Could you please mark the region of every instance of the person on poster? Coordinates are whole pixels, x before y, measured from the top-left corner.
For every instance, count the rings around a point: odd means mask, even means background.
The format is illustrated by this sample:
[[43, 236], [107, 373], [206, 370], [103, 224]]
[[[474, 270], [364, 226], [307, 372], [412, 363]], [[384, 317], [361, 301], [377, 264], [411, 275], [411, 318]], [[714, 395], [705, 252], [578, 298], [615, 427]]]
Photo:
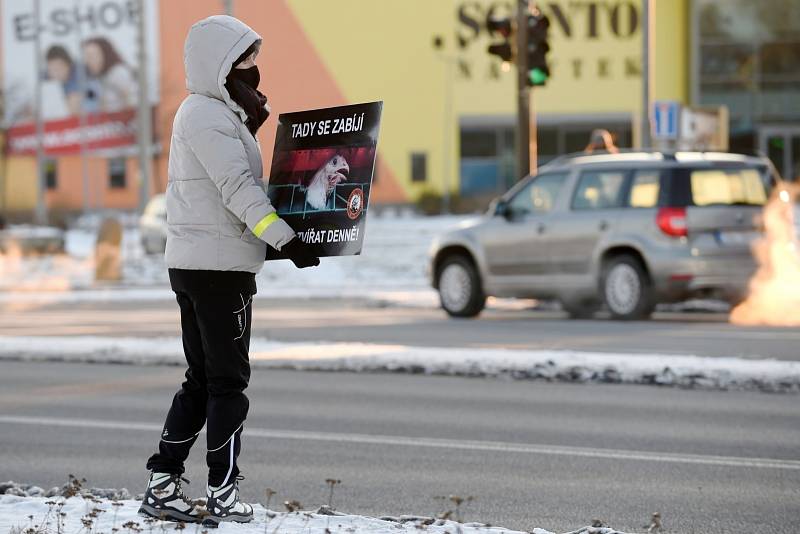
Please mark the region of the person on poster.
[[99, 111], [108, 113], [134, 107], [137, 101], [136, 82], [133, 70], [122, 58], [108, 38], [102, 36], [98, 36], [85, 40], [82, 47], [83, 59], [88, 75], [89, 94], [96, 92], [95, 98], [99, 99]]
[[200, 512], [185, 495], [181, 486], [184, 463], [202, 428], [206, 426], [208, 478], [205, 527], [229, 521], [246, 522], [252, 520], [253, 508], [240, 500], [238, 459], [249, 402], [244, 393], [250, 377], [248, 353], [252, 318], [252, 300], [256, 290], [255, 276], [265, 261], [267, 244], [284, 253], [299, 269], [319, 265], [319, 260], [276, 213], [267, 196], [264, 184], [261, 153], [255, 135], [269, 115], [266, 97], [258, 91], [260, 76], [255, 61], [261, 45], [261, 37], [244, 23], [230, 16], [211, 16], [192, 25], [185, 43], [184, 62], [189, 93], [175, 115], [169, 156], [167, 202], [168, 231], [166, 257], [170, 281], [180, 307], [183, 345], [188, 367], [181, 389], [176, 393], [166, 418], [157, 451], [146, 463], [151, 473], [140, 511], [149, 516], [180, 521], [197, 521]]
[[45, 63], [46, 69], [45, 76], [45, 80], [51, 80], [59, 83], [63, 91], [64, 101], [69, 115], [78, 115], [81, 105], [81, 95], [80, 93], [78, 67], [65, 47], [58, 45], [51, 45], [45, 53]]

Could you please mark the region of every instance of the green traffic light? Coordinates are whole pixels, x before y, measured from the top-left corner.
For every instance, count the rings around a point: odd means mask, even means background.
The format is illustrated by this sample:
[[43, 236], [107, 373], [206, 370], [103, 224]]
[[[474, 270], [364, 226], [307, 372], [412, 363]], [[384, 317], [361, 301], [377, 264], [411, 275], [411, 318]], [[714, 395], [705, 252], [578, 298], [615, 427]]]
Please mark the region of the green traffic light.
[[529, 71], [528, 75], [532, 85], [544, 85], [548, 79], [548, 74], [542, 69], [537, 67]]

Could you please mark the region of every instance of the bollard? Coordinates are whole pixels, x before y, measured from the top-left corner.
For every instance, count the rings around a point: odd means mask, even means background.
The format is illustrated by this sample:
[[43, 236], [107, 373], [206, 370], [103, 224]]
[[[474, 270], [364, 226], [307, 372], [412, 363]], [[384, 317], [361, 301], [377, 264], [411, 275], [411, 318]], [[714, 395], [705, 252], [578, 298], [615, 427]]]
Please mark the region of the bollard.
[[122, 279], [121, 268], [121, 252], [122, 228], [120, 224], [116, 219], [110, 218], [105, 218], [99, 229], [95, 249], [95, 281], [118, 281]]

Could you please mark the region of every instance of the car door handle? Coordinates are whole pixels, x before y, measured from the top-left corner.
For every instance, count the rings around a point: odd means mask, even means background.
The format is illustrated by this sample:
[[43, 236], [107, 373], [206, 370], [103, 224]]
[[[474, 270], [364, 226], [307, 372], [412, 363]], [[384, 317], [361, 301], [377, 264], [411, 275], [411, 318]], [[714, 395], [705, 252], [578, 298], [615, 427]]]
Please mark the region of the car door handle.
[[598, 226], [598, 229], [601, 231], [605, 231], [607, 230], [609, 226], [607, 222], [605, 221], [601, 221]]
[[540, 234], [544, 233], [546, 229], [546, 225], [543, 223], [538, 223], [536, 227], [536, 230], [538, 234]]

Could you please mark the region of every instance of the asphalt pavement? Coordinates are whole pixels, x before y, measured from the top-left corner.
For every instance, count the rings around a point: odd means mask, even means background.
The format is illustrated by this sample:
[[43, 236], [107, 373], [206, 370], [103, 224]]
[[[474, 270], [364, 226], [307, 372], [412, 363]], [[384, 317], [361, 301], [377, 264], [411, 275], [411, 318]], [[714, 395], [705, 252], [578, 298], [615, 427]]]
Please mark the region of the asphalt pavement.
[[[489, 309], [477, 319], [453, 320], [438, 308], [387, 306], [375, 301], [355, 299], [274, 299], [259, 296], [254, 303], [253, 335], [280, 341], [306, 341], [383, 343], [422, 346], [450, 346], [532, 349], [568, 349], [586, 351], [658, 354], [689, 354], [718, 357], [762, 357], [789, 360], [800, 360], [800, 330], [793, 328], [744, 327], [728, 324], [726, 314], [702, 313], [657, 313], [652, 320], [622, 323], [601, 318], [594, 320], [569, 321], [563, 313], [522, 307], [518, 309], [502, 308]], [[166, 288], [164, 300], [56, 303], [20, 300], [0, 310], [0, 335], [31, 336], [65, 335], [140, 336], [179, 335], [179, 318], [177, 305]]]
[[[579, 385], [412, 375], [331, 373], [256, 370], [248, 390], [251, 401], [242, 459], [244, 498], [262, 501], [265, 487], [276, 489], [272, 505], [294, 498], [311, 508], [328, 501], [325, 478], [342, 479], [332, 501], [339, 510], [363, 514], [433, 514], [443, 510], [438, 495], [475, 496], [463, 511], [464, 519], [526, 530], [541, 526], [561, 533], [588, 524], [596, 518], [628, 532], [643, 532], [652, 511], [661, 513], [668, 532], [698, 533], [767, 532], [774, 534], [795, 532], [800, 512], [800, 405], [796, 396], [743, 392], [686, 391], [648, 386]], [[178, 368], [54, 363], [1, 362], [0, 367], [0, 478], [34, 483], [47, 487], [65, 482], [68, 472], [87, 478], [92, 485], [142, 491], [146, 476], [144, 462], [156, 445], [163, 417], [182, 374]], [[191, 493], [197, 497], [204, 491], [203, 444], [200, 440], [188, 464]]]
[[[434, 514], [442, 511], [441, 495], [475, 496], [463, 511], [464, 518], [524, 530], [541, 527], [562, 533], [599, 519], [628, 532], [643, 532], [652, 511], [661, 513], [668, 532], [701, 533], [745, 532], [794, 533], [800, 513], [800, 403], [797, 396], [746, 392], [692, 391], [646, 386], [580, 385], [413, 375], [332, 373], [255, 370], [249, 391], [251, 407], [244, 444], [244, 497], [262, 502], [265, 487], [279, 491], [271, 506], [295, 498], [311, 509], [327, 501], [326, 478], [342, 479], [332, 503], [343, 511], [370, 515]], [[652, 321], [620, 323], [607, 320], [571, 321], [558, 312], [504, 304], [473, 320], [453, 320], [433, 308], [391, 306], [363, 299], [296, 300], [260, 298], [255, 303], [253, 335], [283, 341], [353, 341], [425, 346], [565, 349], [649, 354], [658, 353], [799, 359], [797, 329], [731, 326], [723, 313], [658, 313]], [[85, 477], [94, 485], [143, 491], [145, 460], [155, 447], [165, 412], [182, 376], [179, 368], [2, 361], [0, 365], [0, 478], [51, 486], [63, 483], [69, 473]], [[178, 307], [166, 291], [164, 300], [61, 303], [19, 299], [0, 308], [0, 336], [179, 336]], [[200, 441], [187, 467], [193, 495], [204, 492], [203, 446]]]

